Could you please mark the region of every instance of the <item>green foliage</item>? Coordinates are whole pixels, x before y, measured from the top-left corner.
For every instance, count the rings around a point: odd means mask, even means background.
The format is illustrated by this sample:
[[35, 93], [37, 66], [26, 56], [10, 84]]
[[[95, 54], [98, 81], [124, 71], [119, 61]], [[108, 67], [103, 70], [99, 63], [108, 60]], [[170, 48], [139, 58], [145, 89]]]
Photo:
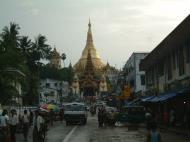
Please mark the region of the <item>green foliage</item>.
[[[0, 98], [1, 96], [0, 103], [12, 103], [9, 101], [13, 99], [11, 99], [14, 95], [18, 95], [18, 93], [14, 87], [13, 87], [12, 83], [15, 82], [19, 81], [22, 85], [24, 92], [26, 96], [24, 96], [30, 104], [35, 104], [38, 100], [38, 92], [39, 72], [39, 68], [42, 66], [41, 59], [47, 59], [49, 56], [51, 48], [48, 44], [46, 44], [47, 40], [46, 37], [40, 34], [35, 38], [34, 42], [26, 36], [20, 36], [19, 33], [20, 28], [18, 24], [12, 23], [10, 23], [10, 27], [5, 26], [0, 34], [0, 89], [1, 91]], [[6, 70], [10, 68], [12, 68], [23, 72], [26, 76], [25, 78], [21, 77], [20, 76], [19, 78], [17, 74], [12, 74]]]
[[57, 69], [53, 67], [51, 67], [48, 65], [44, 66], [43, 65], [40, 69], [40, 78], [45, 79], [47, 78], [59, 80], [68, 81], [70, 84], [74, 75], [73, 68], [69, 66], [68, 68]]

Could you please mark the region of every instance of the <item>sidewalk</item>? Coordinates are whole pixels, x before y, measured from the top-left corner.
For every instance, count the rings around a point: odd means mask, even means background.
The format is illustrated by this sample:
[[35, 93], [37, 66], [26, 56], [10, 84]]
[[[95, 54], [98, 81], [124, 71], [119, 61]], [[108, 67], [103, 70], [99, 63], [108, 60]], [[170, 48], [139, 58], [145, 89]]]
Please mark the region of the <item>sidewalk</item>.
[[160, 128], [163, 130], [167, 131], [181, 135], [190, 137], [190, 130], [186, 130], [179, 128], [175, 128], [177, 127], [173, 128], [161, 125], [159, 125], [159, 129]]
[[[178, 127], [173, 128], [162, 125], [158, 125], [158, 128], [162, 129], [161, 130], [173, 133], [184, 136], [190, 137], [190, 130], [185, 130], [181, 128], [176, 128]], [[139, 125], [139, 127], [144, 128], [146, 128], [146, 124], [143, 124]], [[127, 125], [122, 125], [125, 126]]]

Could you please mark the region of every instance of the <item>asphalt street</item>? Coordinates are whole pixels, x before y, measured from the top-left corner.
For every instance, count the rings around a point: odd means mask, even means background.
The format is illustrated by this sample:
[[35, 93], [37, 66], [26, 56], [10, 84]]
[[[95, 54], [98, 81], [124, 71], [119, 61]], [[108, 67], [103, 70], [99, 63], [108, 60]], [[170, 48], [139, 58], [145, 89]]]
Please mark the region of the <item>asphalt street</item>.
[[[58, 121], [54, 123], [54, 126], [49, 128], [46, 138], [46, 142], [145, 142], [146, 140], [145, 139], [146, 131], [143, 127], [137, 130], [129, 130], [125, 127], [116, 127], [98, 128], [97, 116], [92, 117], [90, 116], [89, 115], [87, 125], [74, 125], [66, 126], [64, 121], [63, 123], [62, 123]], [[179, 135], [173, 134], [175, 133], [170, 133], [165, 131], [161, 131], [162, 133], [163, 142], [190, 142], [190, 138]], [[18, 142], [22, 142], [23, 138], [22, 134], [17, 134], [17, 140]], [[32, 142], [32, 134], [31, 130], [30, 130], [28, 142]]]

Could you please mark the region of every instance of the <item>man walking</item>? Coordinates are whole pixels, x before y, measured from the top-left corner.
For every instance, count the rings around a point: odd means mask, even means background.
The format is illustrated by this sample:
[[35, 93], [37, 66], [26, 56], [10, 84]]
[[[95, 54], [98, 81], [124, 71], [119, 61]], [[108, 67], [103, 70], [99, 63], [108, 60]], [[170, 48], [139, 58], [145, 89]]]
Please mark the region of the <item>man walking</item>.
[[10, 128], [10, 134], [11, 142], [16, 142], [16, 136], [15, 138], [17, 123], [18, 125], [18, 118], [16, 112], [17, 111], [13, 109], [12, 111], [11, 109], [11, 115], [9, 120]]
[[27, 142], [28, 133], [29, 129], [29, 117], [27, 113], [27, 110], [24, 110], [24, 114], [22, 120], [23, 118], [23, 129], [24, 141]]

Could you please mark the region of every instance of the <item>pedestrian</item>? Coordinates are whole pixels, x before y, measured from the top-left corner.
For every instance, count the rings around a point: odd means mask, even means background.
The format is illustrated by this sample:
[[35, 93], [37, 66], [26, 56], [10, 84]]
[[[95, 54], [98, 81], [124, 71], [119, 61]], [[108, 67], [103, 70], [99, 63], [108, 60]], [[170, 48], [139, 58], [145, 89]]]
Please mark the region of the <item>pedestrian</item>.
[[17, 114], [15, 109], [14, 109], [12, 110], [11, 111], [11, 115], [9, 120], [10, 128], [10, 136], [11, 142], [16, 142], [16, 137], [15, 137], [17, 125], [18, 123], [18, 119]]
[[43, 119], [39, 114], [38, 110], [36, 110], [35, 113], [35, 115], [33, 123], [34, 123], [33, 126], [33, 142], [41, 142], [41, 137], [40, 130], [42, 127], [43, 123]]
[[61, 109], [60, 110], [59, 115], [61, 123], [63, 122], [64, 112], [63, 108]]
[[30, 122], [30, 126], [31, 126], [33, 122], [33, 118], [34, 116], [32, 110], [30, 110], [29, 120]]
[[112, 109], [109, 115], [109, 124], [110, 126], [114, 126], [115, 124], [115, 113]]
[[150, 112], [150, 111], [147, 110], [145, 114], [146, 125], [146, 129], [149, 130], [150, 129], [150, 125], [152, 120], [152, 116]]
[[49, 113], [50, 118], [50, 122], [51, 126], [53, 126], [54, 116], [55, 118], [55, 114], [52, 108]]
[[157, 124], [156, 123], [152, 123], [150, 127], [150, 129], [147, 133], [146, 140], [146, 142], [162, 142], [161, 135], [158, 131], [157, 128]]
[[24, 114], [22, 118], [23, 124], [23, 131], [24, 141], [27, 142], [28, 133], [29, 129], [29, 115], [27, 114], [27, 110], [24, 110]]
[[170, 119], [169, 117], [170, 122], [170, 126], [175, 126], [175, 113], [174, 109], [171, 109], [170, 114]]
[[164, 111], [163, 116], [164, 125], [167, 126], [168, 126], [169, 118], [169, 116], [168, 111]]
[[97, 126], [102, 127], [103, 125], [103, 114], [102, 109], [99, 108], [98, 113], [98, 123], [99, 125]]
[[18, 128], [19, 132], [22, 132], [23, 128], [23, 122], [21, 112], [19, 112], [18, 117]]
[[102, 118], [103, 116], [103, 123], [104, 127], [107, 127], [108, 125], [108, 115], [109, 115], [106, 111], [104, 107], [102, 114], [103, 112]]
[[3, 142], [10, 142], [10, 137], [9, 133], [11, 133], [9, 131], [8, 120], [6, 116], [7, 114], [7, 110], [3, 110], [2, 115], [0, 117], [0, 132], [1, 136], [0, 141]]

